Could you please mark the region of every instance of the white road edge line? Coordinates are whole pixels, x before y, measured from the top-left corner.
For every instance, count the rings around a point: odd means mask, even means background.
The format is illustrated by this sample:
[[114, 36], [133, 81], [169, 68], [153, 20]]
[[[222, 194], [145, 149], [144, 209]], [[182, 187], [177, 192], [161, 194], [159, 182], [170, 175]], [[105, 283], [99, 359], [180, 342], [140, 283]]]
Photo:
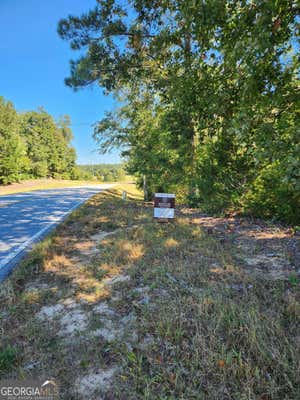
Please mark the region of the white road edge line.
[[43, 235], [44, 231], [45, 232], [53, 226], [58, 224], [61, 221], [69, 214], [83, 203], [88, 200], [89, 197], [77, 203], [70, 209], [61, 215], [59, 219], [50, 223], [43, 228], [29, 239], [21, 245], [16, 249], [9, 255], [1, 261], [0, 262], [0, 270], [6, 266], [10, 261], [16, 257], [29, 246], [34, 243], [36, 239]]

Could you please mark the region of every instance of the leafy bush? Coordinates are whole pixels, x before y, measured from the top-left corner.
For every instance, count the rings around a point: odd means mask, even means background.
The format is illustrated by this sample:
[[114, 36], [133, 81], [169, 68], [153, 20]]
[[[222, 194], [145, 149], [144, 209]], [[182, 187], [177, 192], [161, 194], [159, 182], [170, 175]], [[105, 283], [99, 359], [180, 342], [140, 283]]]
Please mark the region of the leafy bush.
[[280, 219], [292, 224], [299, 224], [300, 220], [300, 215], [299, 211], [300, 203], [300, 179], [296, 181], [287, 175], [283, 163], [277, 161], [270, 165], [267, 165], [264, 169], [260, 171], [251, 188], [244, 196], [244, 210], [261, 217], [274, 219], [275, 218]]

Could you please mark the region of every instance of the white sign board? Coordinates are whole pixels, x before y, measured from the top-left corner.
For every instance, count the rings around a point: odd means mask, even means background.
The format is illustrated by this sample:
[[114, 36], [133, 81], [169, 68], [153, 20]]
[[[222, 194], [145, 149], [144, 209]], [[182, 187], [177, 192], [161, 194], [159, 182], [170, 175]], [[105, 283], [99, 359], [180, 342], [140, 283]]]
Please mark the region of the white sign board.
[[154, 218], [170, 219], [174, 218], [175, 200], [175, 194], [163, 193], [155, 193], [154, 202]]

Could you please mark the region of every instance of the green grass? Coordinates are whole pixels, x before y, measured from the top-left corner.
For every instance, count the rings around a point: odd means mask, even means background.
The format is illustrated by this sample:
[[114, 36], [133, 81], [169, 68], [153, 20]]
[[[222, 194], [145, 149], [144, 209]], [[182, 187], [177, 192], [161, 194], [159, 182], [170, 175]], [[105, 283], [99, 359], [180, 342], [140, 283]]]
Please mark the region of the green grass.
[[17, 360], [17, 349], [11, 346], [6, 346], [8, 347], [0, 347], [0, 373], [3, 372], [8, 372], [12, 370], [16, 364]]

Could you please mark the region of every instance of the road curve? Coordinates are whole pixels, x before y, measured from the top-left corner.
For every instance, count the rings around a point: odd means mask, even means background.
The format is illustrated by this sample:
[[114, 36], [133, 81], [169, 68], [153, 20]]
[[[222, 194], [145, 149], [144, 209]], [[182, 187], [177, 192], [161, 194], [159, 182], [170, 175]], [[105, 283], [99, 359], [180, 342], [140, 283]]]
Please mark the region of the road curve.
[[71, 212], [93, 195], [104, 189], [112, 185], [89, 185], [85, 186], [57, 189], [41, 190], [14, 194], [10, 195], [0, 196], [0, 282], [5, 279], [27, 251], [31, 249], [33, 244], [39, 241]]

